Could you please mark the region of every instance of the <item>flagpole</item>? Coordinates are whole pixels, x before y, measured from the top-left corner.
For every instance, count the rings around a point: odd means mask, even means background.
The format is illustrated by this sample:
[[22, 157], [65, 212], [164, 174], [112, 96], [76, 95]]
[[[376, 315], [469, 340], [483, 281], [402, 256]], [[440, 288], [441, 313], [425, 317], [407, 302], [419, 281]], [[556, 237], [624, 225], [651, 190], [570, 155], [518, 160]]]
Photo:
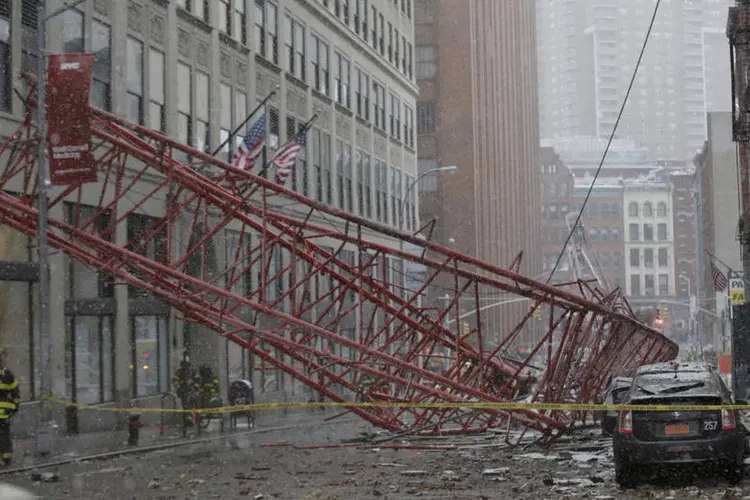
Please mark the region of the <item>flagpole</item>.
[[[283, 149], [289, 141], [293, 139], [297, 134], [295, 136], [287, 140], [278, 150], [274, 157], [267, 161], [261, 170], [258, 175], [263, 177], [271, 165], [274, 161], [279, 151]], [[317, 112], [305, 123], [304, 123], [302, 128], [303, 130], [309, 128], [317, 117]], [[250, 188], [249, 183], [239, 190], [240, 196], [245, 197], [248, 189]], [[253, 196], [260, 188], [260, 186], [256, 186], [247, 196], [249, 198]]]
[[[297, 133], [292, 138], [288, 139], [278, 150], [274, 157], [269, 160], [264, 166], [259, 173], [260, 176], [264, 176], [267, 171], [275, 160], [277, 155], [279, 150], [280, 152], [288, 142], [296, 137]], [[317, 112], [305, 123], [303, 125], [302, 130], [308, 129], [312, 124], [317, 117]]]
[[728, 270], [729, 277], [735, 276], [741, 278], [746, 285], [749, 283], [747, 281], [742, 274], [736, 271], [728, 265], [723, 261], [707, 250], [704, 250], [711, 258], [723, 266]]
[[[270, 92], [246, 117], [241, 123], [232, 130], [227, 138], [216, 148], [212, 154], [212, 156], [216, 156], [226, 144], [230, 142], [232, 139], [250, 120], [277, 92], [280, 86], [276, 85], [275, 89]], [[230, 147], [228, 161], [231, 161], [232, 151]]]

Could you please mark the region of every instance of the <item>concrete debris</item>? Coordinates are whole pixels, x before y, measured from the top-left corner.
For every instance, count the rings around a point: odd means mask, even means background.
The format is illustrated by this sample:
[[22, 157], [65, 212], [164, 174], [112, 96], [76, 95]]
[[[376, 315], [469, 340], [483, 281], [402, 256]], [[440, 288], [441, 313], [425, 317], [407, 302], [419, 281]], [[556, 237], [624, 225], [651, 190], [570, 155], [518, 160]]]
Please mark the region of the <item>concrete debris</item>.
[[47, 483], [58, 482], [60, 479], [57, 473], [49, 472], [31, 472], [31, 479], [34, 481]]
[[402, 476], [411, 477], [415, 477], [426, 476], [430, 473], [424, 470], [405, 470], [400, 473]]
[[531, 453], [521, 454], [513, 457], [514, 459], [519, 460], [540, 460], [559, 461], [560, 459], [557, 454], [545, 454], [537, 452], [533, 452]]
[[[359, 498], [377, 500], [388, 498], [456, 498], [532, 500], [547, 498], [601, 500], [691, 500], [750, 499], [750, 478], [734, 489], [720, 476], [687, 473], [685, 484], [677, 475], [655, 478], [643, 470], [642, 486], [622, 491], [615, 482], [611, 444], [599, 448], [596, 438], [587, 444], [573, 438], [548, 450], [534, 445], [524, 450], [475, 449], [435, 453], [431, 450], [393, 450], [384, 446], [377, 455], [360, 446], [311, 452], [295, 450], [293, 446], [324, 442], [334, 443], [342, 438], [358, 436], [357, 432], [340, 432], [348, 426], [339, 423], [329, 431], [306, 428], [272, 435], [246, 446], [252, 450], [252, 462], [263, 467], [252, 467], [224, 444], [213, 446], [196, 446], [196, 451], [210, 449], [212, 454], [191, 454], [188, 448], [175, 456], [145, 454], [133, 461], [114, 459], [104, 465], [99, 461], [74, 464], [53, 470], [66, 480], [56, 484], [43, 484], [39, 472], [33, 485], [29, 475], [8, 474], [8, 481], [31, 489], [41, 498], [60, 498], [64, 500], [99, 497], [110, 498], [113, 491], [132, 498], [243, 498], [265, 500], [292, 498], [311, 500]], [[293, 444], [287, 448], [262, 447], [263, 441], [276, 442], [282, 439]], [[430, 444], [430, 440], [409, 437], [410, 442]], [[434, 442], [451, 443], [448, 438]]]
[[507, 474], [511, 471], [509, 467], [500, 467], [502, 468], [486, 469], [482, 471], [482, 476], [502, 476]]
[[591, 463], [596, 462], [604, 458], [601, 454], [587, 453], [573, 453], [571, 457], [574, 461], [578, 462], [587, 463]]
[[603, 479], [599, 478], [595, 481], [591, 479], [587, 478], [567, 478], [563, 479], [545, 478], [542, 483], [547, 486], [555, 486], [559, 488], [582, 487], [590, 487], [600, 482], [603, 482]]
[[234, 479], [242, 481], [250, 480], [248, 481], [262, 481], [266, 479], [264, 476], [253, 475], [249, 474], [241, 473], [239, 473], [234, 476]]
[[461, 480], [461, 476], [455, 471], [451, 470], [446, 470], [441, 473], [440, 478], [441, 480], [446, 481], [459, 481]]

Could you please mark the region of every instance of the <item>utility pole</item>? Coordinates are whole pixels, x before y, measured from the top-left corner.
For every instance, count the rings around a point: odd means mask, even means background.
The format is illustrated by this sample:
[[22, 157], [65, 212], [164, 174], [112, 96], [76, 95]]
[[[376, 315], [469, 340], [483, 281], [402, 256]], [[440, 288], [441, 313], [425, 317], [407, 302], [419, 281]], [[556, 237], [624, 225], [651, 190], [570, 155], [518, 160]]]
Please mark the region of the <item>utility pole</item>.
[[37, 97], [37, 117], [38, 147], [37, 169], [38, 181], [37, 191], [38, 215], [38, 229], [37, 238], [39, 277], [39, 325], [41, 365], [41, 410], [38, 418], [35, 443], [35, 458], [52, 453], [54, 438], [54, 423], [50, 398], [52, 390], [51, 355], [52, 345], [50, 331], [49, 297], [50, 291], [49, 256], [47, 234], [48, 210], [48, 191], [50, 181], [47, 175], [46, 156], [47, 138], [45, 100], [46, 84], [46, 8], [44, 0], [38, 2], [37, 33], [38, 57], [36, 93]]
[[46, 42], [46, 22], [87, 0], [76, 0], [48, 14], [45, 0], [38, 0], [37, 11], [37, 42], [38, 46], [36, 91], [37, 101], [37, 131], [38, 135], [37, 168], [38, 183], [37, 192], [38, 225], [37, 238], [39, 277], [39, 308], [38, 323], [40, 343], [40, 363], [41, 367], [40, 394], [40, 409], [35, 436], [34, 459], [52, 453], [55, 440], [55, 423], [50, 398], [52, 394], [52, 362], [51, 357], [53, 348], [50, 329], [50, 313], [49, 309], [50, 293], [49, 253], [47, 233], [48, 223], [48, 191], [51, 184], [48, 174], [46, 160], [47, 135], [45, 102], [47, 61]]

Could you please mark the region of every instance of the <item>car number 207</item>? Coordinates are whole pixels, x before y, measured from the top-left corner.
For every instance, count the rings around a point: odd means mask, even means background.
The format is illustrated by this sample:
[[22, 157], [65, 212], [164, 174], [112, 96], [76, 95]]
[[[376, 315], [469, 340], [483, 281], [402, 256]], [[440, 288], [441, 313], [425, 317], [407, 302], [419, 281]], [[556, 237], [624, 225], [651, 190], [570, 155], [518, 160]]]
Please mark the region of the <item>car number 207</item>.
[[703, 424], [703, 430], [706, 431], [712, 431], [717, 429], [718, 423], [717, 421], [704, 421]]

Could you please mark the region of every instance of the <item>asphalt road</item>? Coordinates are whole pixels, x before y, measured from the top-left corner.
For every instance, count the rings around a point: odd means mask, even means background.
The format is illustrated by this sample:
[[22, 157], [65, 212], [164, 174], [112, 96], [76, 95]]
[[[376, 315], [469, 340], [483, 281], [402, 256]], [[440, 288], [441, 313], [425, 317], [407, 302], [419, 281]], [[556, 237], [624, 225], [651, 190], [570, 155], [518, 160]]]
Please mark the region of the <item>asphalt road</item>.
[[[43, 498], [75, 499], [88, 498], [128, 499], [167, 498], [344, 499], [482, 499], [509, 498], [525, 500], [552, 498], [627, 499], [750, 498], [750, 478], [735, 488], [704, 470], [666, 471], [633, 490], [622, 491], [615, 485], [609, 442], [593, 436], [560, 443], [551, 451], [529, 449], [524, 451], [506, 449], [496, 436], [464, 437], [425, 441], [393, 441], [378, 448], [364, 447], [299, 448], [312, 445], [336, 445], [374, 430], [357, 420], [342, 421], [299, 428], [99, 461], [87, 461], [65, 465], [47, 472], [56, 474], [57, 482], [43, 482], [25, 473], [0, 478], [12, 484], [26, 488]], [[390, 449], [389, 445], [446, 447], [451, 449]]]

